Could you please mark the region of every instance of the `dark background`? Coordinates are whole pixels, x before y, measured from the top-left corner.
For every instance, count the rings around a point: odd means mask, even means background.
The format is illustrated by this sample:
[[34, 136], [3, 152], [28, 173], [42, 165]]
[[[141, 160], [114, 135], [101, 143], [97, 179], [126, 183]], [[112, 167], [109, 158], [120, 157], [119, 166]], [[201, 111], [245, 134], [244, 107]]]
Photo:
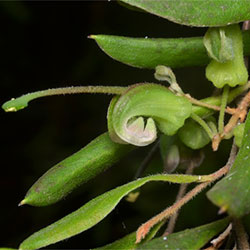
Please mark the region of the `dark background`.
[[[129, 67], [113, 60], [104, 54], [93, 41], [86, 37], [91, 34], [107, 34], [137, 37], [179, 37], [202, 36], [207, 29], [181, 26], [149, 14], [128, 10], [115, 2], [99, 1], [65, 2], [0, 2], [0, 24], [1, 28], [0, 43], [0, 62], [1, 104], [9, 99], [30, 92], [55, 87], [86, 85], [127, 85], [139, 82], [154, 81], [152, 70], [145, 70]], [[74, 192], [64, 200], [51, 206], [39, 208], [26, 206], [17, 207], [31, 185], [49, 168], [81, 148], [97, 136], [106, 131], [106, 112], [110, 99], [109, 95], [80, 95], [43, 98], [32, 102], [28, 108], [16, 113], [5, 113], [1, 110], [1, 145], [2, 143], [0, 186], [1, 207], [0, 224], [3, 230], [0, 236], [0, 246], [15, 247], [29, 235], [75, 210], [92, 198], [108, 190], [132, 180], [137, 169], [151, 146], [139, 149], [107, 171]], [[87, 249], [107, 244], [137, 229], [139, 225], [174, 202], [178, 186], [164, 183], [152, 183], [143, 187], [141, 195], [136, 203], [132, 204], [122, 201], [110, 215], [95, 227], [79, 235], [52, 246], [54, 248], [76, 248]], [[208, 201], [203, 193], [183, 208], [176, 227], [176, 231], [210, 222], [217, 218], [217, 208]], [[185, 91], [198, 98], [206, 97], [212, 93], [212, 85], [205, 79], [204, 68], [175, 69], [178, 81]], [[210, 173], [225, 163], [230, 148], [225, 142], [218, 153], [212, 153], [209, 145], [206, 149], [206, 161], [196, 173]], [[159, 152], [157, 152], [150, 165], [150, 172], [160, 172], [162, 164]]]

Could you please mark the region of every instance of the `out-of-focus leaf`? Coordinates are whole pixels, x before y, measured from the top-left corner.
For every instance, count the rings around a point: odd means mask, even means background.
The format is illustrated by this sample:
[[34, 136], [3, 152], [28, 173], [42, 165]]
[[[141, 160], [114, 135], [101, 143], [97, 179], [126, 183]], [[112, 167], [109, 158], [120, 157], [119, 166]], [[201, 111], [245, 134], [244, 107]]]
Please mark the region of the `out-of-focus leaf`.
[[95, 139], [82, 149], [60, 162], [50, 169], [32, 185], [21, 204], [27, 204], [35, 206], [46, 206], [54, 203], [60, 200], [70, 193], [74, 189], [83, 183], [94, 177], [109, 167], [120, 159], [126, 154], [134, 148], [130, 146], [118, 144], [111, 141], [108, 133], [104, 133]]
[[138, 246], [136, 249], [189, 249], [196, 250], [201, 249], [207, 242], [219, 233], [228, 225], [229, 220], [230, 219], [227, 218], [208, 224], [191, 229], [187, 229], [178, 233], [174, 233], [164, 237], [157, 238]]
[[193, 0], [189, 1], [185, 0], [142, 0], [120, 0], [133, 6], [140, 8], [150, 13], [167, 19], [173, 22], [190, 26], [206, 27], [219, 26], [223, 26], [227, 25], [231, 23], [238, 23], [250, 19], [250, 5], [248, 0], [235, 0], [231, 1], [227, 0], [205, 0], [207, 1], [199, 0]]
[[108, 215], [116, 206], [122, 198], [132, 191], [140, 187], [146, 183], [150, 181], [166, 181], [176, 183], [181, 183], [202, 182], [211, 180], [213, 178], [209, 175], [203, 176], [179, 175], [155, 175], [142, 178], [124, 185], [116, 188], [97, 197], [86, 204], [77, 210], [56, 222], [45, 228], [35, 233], [26, 239], [20, 246], [19, 250], [30, 250], [39, 248], [44, 247], [62, 240], [66, 239], [82, 232], [90, 228], [95, 225]]
[[[164, 65], [173, 68], [192, 66], [202, 66], [208, 64], [209, 60], [206, 50], [203, 44], [203, 37], [181, 38], [176, 39], [174, 38], [169, 39], [155, 38], [157, 39], [149, 38], [134, 38], [118, 36], [102, 35], [91, 35], [90, 38], [94, 39], [103, 51], [112, 58], [128, 65], [141, 68], [154, 68], [158, 65]], [[244, 54], [246, 55], [250, 55], [250, 32], [248, 31], [243, 32]]]
[[10, 248], [0, 248], [0, 250], [16, 250], [18, 249]]
[[242, 123], [238, 125], [234, 128], [233, 133], [235, 141], [235, 144], [239, 147], [241, 147], [244, 134], [245, 124], [246, 123]]
[[187, 146], [193, 149], [198, 149], [202, 148], [210, 142], [210, 139], [207, 133], [198, 123], [191, 119], [187, 119], [183, 127], [178, 131], [178, 135], [182, 142]]
[[248, 115], [245, 126], [243, 139], [241, 147], [233, 165], [227, 176], [220, 181], [207, 193], [208, 197], [213, 203], [227, 211], [231, 215], [235, 217], [241, 217], [249, 213], [250, 213], [250, 166], [249, 162], [250, 156], [250, 115]]

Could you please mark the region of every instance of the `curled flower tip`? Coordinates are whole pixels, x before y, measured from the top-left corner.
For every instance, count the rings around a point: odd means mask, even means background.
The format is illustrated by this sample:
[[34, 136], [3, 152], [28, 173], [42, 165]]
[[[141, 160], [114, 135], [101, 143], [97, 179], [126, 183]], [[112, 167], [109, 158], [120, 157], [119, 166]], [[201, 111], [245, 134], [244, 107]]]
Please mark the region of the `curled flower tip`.
[[130, 141], [131, 144], [138, 146], [145, 146], [150, 144], [156, 140], [157, 136], [157, 131], [154, 120], [152, 118], [148, 118], [146, 122], [146, 127], [143, 117], [139, 117], [130, 123], [125, 124], [124, 134], [121, 134], [122, 139]]
[[139, 146], [145, 146], [150, 144], [156, 140], [157, 136], [157, 128], [161, 132], [167, 135], [172, 135], [176, 133], [179, 128], [183, 126], [186, 119], [191, 115], [192, 109], [192, 105], [185, 97], [177, 96], [164, 86], [157, 84], [147, 83], [143, 84], [132, 85], [129, 89], [120, 96], [117, 96], [111, 101], [108, 112], [108, 127], [110, 138], [117, 143], [127, 143]]

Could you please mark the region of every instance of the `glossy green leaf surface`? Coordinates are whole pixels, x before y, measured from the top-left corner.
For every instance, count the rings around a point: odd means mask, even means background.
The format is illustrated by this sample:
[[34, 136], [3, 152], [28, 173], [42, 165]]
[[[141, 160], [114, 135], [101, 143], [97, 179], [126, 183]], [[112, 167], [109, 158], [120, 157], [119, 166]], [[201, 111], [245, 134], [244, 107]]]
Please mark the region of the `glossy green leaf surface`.
[[231, 215], [235, 217], [241, 217], [249, 213], [250, 213], [250, 176], [250, 166], [249, 162], [250, 156], [250, 115], [248, 114], [243, 137], [242, 145], [240, 149], [233, 165], [226, 177], [225, 177], [220, 181], [207, 193], [208, 197], [213, 203], [227, 211]]
[[82, 232], [90, 228], [95, 225], [107, 216], [116, 206], [122, 198], [132, 191], [140, 187], [146, 183], [150, 181], [164, 181], [176, 183], [181, 183], [202, 182], [207, 181], [212, 179], [212, 177], [208, 175], [202, 176], [180, 175], [154, 175], [152, 176], [145, 177], [116, 188], [97, 197], [86, 204], [77, 210], [56, 222], [45, 228], [35, 233], [29, 237], [21, 244], [19, 249], [31, 250], [39, 248], [44, 247], [57, 242], [73, 236]]
[[184, 122], [191, 114], [192, 110], [192, 106], [190, 102], [187, 98], [175, 95], [167, 87], [157, 84], [146, 83], [144, 84], [139, 84], [133, 85], [125, 92], [119, 98], [115, 97], [115, 101], [112, 101], [108, 112], [108, 125], [110, 137], [116, 142], [120, 142], [116, 139], [138, 146], [145, 146], [153, 142], [157, 137], [157, 128], [163, 133], [167, 135], [174, 135], [178, 129], [183, 126]]
[[222, 26], [227, 25], [231, 23], [236, 23], [250, 19], [250, 6], [248, 0], [232, 0], [234, 1], [226, 0], [205, 0], [207, 1], [199, 0], [156, 0], [121, 0], [124, 2], [131, 5], [142, 9], [150, 13], [167, 19], [173, 22], [190, 26], [194, 26], [203, 27]]
[[226, 218], [221, 220], [204, 225], [194, 228], [171, 234], [167, 236], [154, 239], [151, 241], [137, 247], [136, 249], [189, 249], [196, 250], [200, 249], [214, 237], [224, 229], [225, 229], [229, 222], [229, 218]]
[[[203, 44], [203, 37], [181, 38], [172, 38], [168, 39], [158, 38], [135, 38], [118, 36], [104, 35], [91, 35], [90, 38], [94, 39], [103, 51], [112, 58], [128, 65], [141, 68], [154, 68], [159, 65], [163, 65], [174, 68], [193, 66], [202, 66], [208, 64], [209, 60], [206, 50]], [[244, 54], [246, 55], [250, 55], [250, 32], [248, 31], [243, 32]]]
[[123, 145], [115, 143], [110, 139], [108, 133], [104, 133], [95, 139], [82, 149], [57, 164], [46, 172], [29, 190], [21, 204], [29, 204], [35, 206], [46, 206], [54, 203], [60, 200], [70, 193], [74, 189], [83, 183], [94, 177], [116, 162], [134, 148], [128, 145]]

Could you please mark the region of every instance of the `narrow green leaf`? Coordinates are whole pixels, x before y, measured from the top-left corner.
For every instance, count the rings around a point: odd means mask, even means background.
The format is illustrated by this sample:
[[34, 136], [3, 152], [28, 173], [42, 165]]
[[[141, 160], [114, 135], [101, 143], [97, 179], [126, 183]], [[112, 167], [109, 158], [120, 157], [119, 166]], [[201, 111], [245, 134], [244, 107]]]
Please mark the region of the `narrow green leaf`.
[[123, 145], [115, 143], [110, 139], [108, 133], [104, 133], [95, 139], [82, 149], [64, 160], [60, 162], [46, 172], [29, 190], [21, 204], [29, 204], [35, 206], [46, 206], [54, 203], [60, 200], [70, 193], [74, 189], [83, 183], [94, 177], [109, 167], [133, 149], [133, 147], [128, 145]]
[[77, 210], [56, 222], [45, 228], [35, 233], [28, 238], [20, 245], [20, 249], [30, 250], [39, 248], [44, 247], [57, 242], [73, 236], [82, 232], [90, 228], [95, 225], [107, 216], [116, 206], [122, 198], [132, 191], [140, 187], [146, 183], [150, 181], [166, 181], [176, 183], [181, 183], [202, 182], [207, 181], [213, 178], [209, 175], [202, 176], [180, 175], [155, 175], [142, 178], [124, 185], [116, 188], [97, 197], [86, 204]]
[[133, 6], [140, 8], [150, 13], [167, 19], [173, 22], [190, 26], [196, 26], [200, 27], [209, 26], [209, 27], [216, 26], [222, 26], [227, 25], [231, 23], [238, 23], [250, 19], [250, 6], [248, 0], [235, 0], [231, 1], [225, 0], [205, 0], [207, 1], [199, 0], [193, 0], [189, 1], [185, 0], [145, 0], [120, 0]]
[[[208, 64], [209, 60], [206, 50], [203, 44], [203, 37], [181, 38], [172, 38], [168, 39], [156, 38], [134, 38], [118, 36], [102, 35], [91, 35], [90, 38], [94, 39], [103, 51], [112, 58], [128, 65], [141, 68], [154, 68], [159, 65], [163, 65], [174, 68], [193, 66], [202, 66]], [[250, 55], [250, 31], [243, 32], [244, 52], [245, 55]]]
[[229, 222], [229, 218], [227, 218], [214, 222], [201, 226], [191, 229], [187, 229], [178, 233], [174, 233], [164, 237], [157, 238], [144, 244], [138, 246], [136, 249], [189, 249], [196, 250], [200, 249], [214, 237], [224, 229], [225, 229]]
[[208, 197], [213, 203], [227, 211], [231, 215], [235, 217], [241, 217], [249, 213], [250, 213], [250, 176], [250, 166], [249, 162], [250, 156], [250, 115], [249, 113], [246, 122], [242, 144], [238, 154], [232, 167], [227, 176], [220, 181], [207, 193]]

